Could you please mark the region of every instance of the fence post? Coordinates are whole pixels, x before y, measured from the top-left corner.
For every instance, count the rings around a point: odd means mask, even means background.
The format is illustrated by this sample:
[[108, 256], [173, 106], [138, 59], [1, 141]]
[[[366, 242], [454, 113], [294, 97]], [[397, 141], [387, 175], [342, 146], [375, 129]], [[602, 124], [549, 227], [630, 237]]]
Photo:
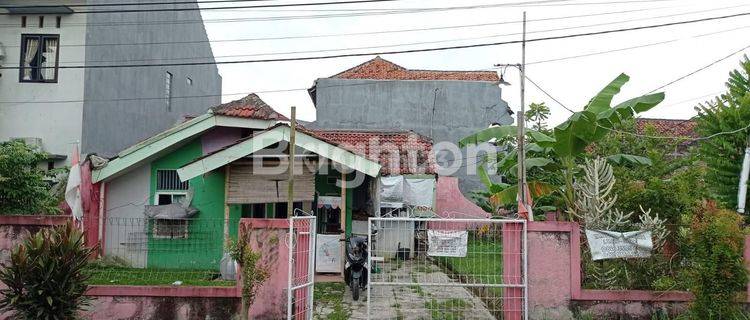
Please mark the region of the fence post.
[[[746, 269], [750, 272], [750, 235], [746, 235], [745, 237], [744, 246], [743, 258], [744, 260]], [[747, 293], [746, 298], [747, 302], [750, 302], [750, 283], [749, 281], [746, 291]]]
[[[507, 285], [521, 285], [523, 280], [522, 266], [523, 262], [522, 242], [523, 238], [523, 223], [515, 222], [509, 222], [502, 225], [502, 248], [503, 270], [503, 283]], [[503, 318], [507, 320], [519, 320], [523, 319], [523, 307], [524, 303], [523, 299], [524, 295], [523, 288], [513, 287], [505, 287], [503, 294]]]

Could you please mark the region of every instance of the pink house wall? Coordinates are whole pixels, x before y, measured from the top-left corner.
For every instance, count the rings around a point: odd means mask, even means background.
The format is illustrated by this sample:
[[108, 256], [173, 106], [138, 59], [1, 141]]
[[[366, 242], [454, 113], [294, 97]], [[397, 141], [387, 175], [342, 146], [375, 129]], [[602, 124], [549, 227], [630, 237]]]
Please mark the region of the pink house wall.
[[241, 129], [237, 128], [223, 127], [215, 127], [203, 135], [201, 138], [202, 151], [204, 155], [214, 152], [237, 141], [241, 138]]

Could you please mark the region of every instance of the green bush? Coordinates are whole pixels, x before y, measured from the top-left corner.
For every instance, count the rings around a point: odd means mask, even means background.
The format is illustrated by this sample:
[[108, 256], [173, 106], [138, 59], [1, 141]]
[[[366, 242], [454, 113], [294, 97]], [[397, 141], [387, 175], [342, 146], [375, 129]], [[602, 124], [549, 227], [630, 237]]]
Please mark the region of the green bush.
[[85, 282], [89, 279], [84, 270], [94, 249], [83, 247], [83, 234], [70, 223], [66, 225], [51, 229], [43, 229], [29, 237], [12, 251], [9, 262], [0, 271], [0, 280], [7, 288], [0, 290], [0, 311], [14, 313], [13, 319], [77, 319], [78, 310], [88, 302], [84, 294], [87, 288]]
[[691, 317], [698, 319], [736, 319], [740, 314], [739, 304], [735, 301], [737, 292], [742, 291], [747, 283], [747, 273], [743, 261], [743, 248], [745, 235], [741, 227], [742, 223], [742, 217], [734, 212], [716, 208], [715, 204], [709, 203], [700, 211], [696, 214], [693, 220], [690, 233], [687, 238], [687, 245], [684, 249], [688, 258], [689, 267], [685, 269], [688, 288], [696, 297], [691, 306]]
[[55, 213], [59, 212], [58, 204], [61, 199], [50, 192], [50, 184], [47, 180], [48, 176], [46, 172], [38, 168], [38, 163], [46, 158], [45, 154], [19, 141], [0, 142], [0, 214], [24, 214]]

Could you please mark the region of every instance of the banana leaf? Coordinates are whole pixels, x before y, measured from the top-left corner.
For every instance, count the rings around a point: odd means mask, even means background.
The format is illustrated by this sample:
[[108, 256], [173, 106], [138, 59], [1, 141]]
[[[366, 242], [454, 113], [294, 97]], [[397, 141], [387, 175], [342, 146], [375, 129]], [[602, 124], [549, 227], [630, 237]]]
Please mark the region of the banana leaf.
[[495, 139], [499, 139], [516, 136], [518, 128], [515, 126], [509, 125], [500, 126], [487, 128], [480, 131], [469, 136], [465, 137], [459, 141], [459, 147], [463, 148], [469, 145], [475, 145]]
[[607, 160], [611, 162], [619, 165], [626, 164], [651, 165], [653, 164], [650, 159], [646, 157], [639, 156], [626, 154], [617, 154], [613, 155], [607, 156]]
[[[502, 191], [494, 194], [490, 198], [490, 202], [494, 205], [498, 206], [516, 204], [517, 200], [518, 185], [512, 185]], [[532, 200], [552, 193], [558, 188], [548, 183], [538, 181], [527, 182]]]

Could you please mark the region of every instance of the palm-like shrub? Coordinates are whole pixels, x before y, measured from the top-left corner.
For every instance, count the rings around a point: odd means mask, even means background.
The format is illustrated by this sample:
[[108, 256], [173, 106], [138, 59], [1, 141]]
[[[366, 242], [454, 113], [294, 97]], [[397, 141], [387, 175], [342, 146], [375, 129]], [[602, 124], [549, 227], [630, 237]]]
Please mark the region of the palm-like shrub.
[[14, 313], [14, 319], [76, 319], [79, 308], [88, 304], [84, 294], [87, 288], [85, 283], [88, 277], [83, 271], [94, 248], [86, 248], [83, 244], [83, 234], [71, 224], [51, 229], [43, 229], [32, 235], [12, 251], [9, 262], [0, 270], [0, 280], [7, 288], [0, 290], [0, 311]]
[[716, 199], [725, 207], [733, 209], [737, 207], [737, 198], [741, 166], [745, 148], [748, 142], [749, 129], [741, 130], [747, 127], [750, 122], [750, 61], [746, 57], [739, 70], [734, 70], [726, 84], [728, 91], [714, 101], [700, 106], [696, 130], [702, 136], [708, 136], [723, 132], [733, 132], [729, 134], [723, 134], [701, 141], [699, 147], [700, 157], [707, 165], [706, 183]]

